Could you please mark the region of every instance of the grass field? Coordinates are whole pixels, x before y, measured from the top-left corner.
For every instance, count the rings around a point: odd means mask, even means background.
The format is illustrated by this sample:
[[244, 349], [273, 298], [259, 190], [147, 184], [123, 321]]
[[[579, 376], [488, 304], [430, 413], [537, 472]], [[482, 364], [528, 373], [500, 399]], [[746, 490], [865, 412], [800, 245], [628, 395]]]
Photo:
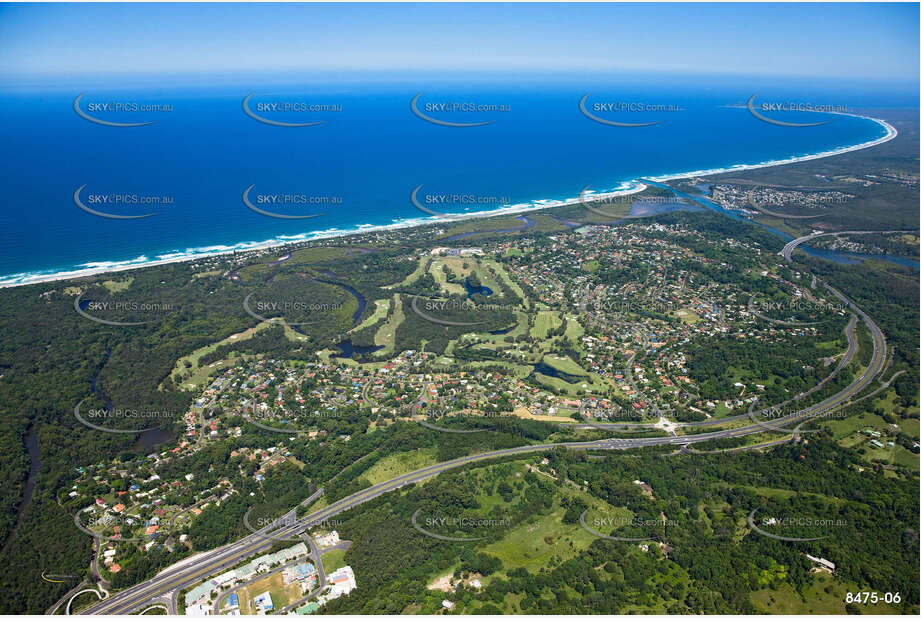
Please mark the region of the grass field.
[[[777, 590], [766, 588], [752, 593], [750, 598], [756, 610], [761, 613], [780, 614], [837, 614], [842, 615], [847, 613], [845, 599], [847, 592], [857, 592], [838, 580], [826, 573], [815, 573], [813, 582], [806, 592], [807, 602], [787, 583], [780, 584]], [[865, 613], [876, 614], [895, 614], [900, 613], [897, 607], [889, 606], [881, 602], [876, 605], [859, 606]]]
[[522, 299], [524, 309], [527, 310], [530, 308], [530, 303], [525, 294], [518, 284], [511, 277], [507, 270], [499, 263], [493, 260], [481, 258], [482, 262], [487, 265], [504, 284]]
[[421, 449], [389, 455], [377, 462], [370, 468], [360, 475], [359, 478], [368, 480], [372, 485], [377, 484], [420, 468], [437, 463], [431, 450]]
[[533, 415], [523, 408], [518, 408], [513, 411], [514, 415], [520, 418], [549, 422], [562, 423], [575, 423], [576, 420], [566, 415]]
[[530, 336], [536, 339], [545, 339], [550, 330], [559, 326], [562, 322], [556, 311], [540, 311], [535, 318], [535, 323], [531, 330]]
[[894, 446], [880, 449], [867, 446], [867, 451], [864, 456], [867, 461], [898, 465], [903, 466], [916, 472], [919, 471], [919, 455], [911, 452], [897, 444]]
[[[462, 295], [466, 293], [463, 283], [464, 277], [469, 275], [473, 270], [469, 268], [465, 270], [462, 264], [466, 262], [469, 265], [472, 259], [463, 258], [437, 258], [432, 260], [428, 270], [445, 294], [452, 295]], [[458, 277], [452, 282], [448, 282], [445, 274], [443, 270], [445, 266]]]
[[688, 309], [680, 309], [674, 312], [675, 317], [676, 317], [686, 324], [691, 325], [701, 320], [697, 314], [692, 311]]
[[[221, 360], [204, 367], [199, 367], [199, 359], [206, 354], [213, 351], [222, 345], [236, 343], [250, 339], [258, 332], [272, 326], [270, 322], [260, 322], [259, 324], [240, 333], [233, 334], [222, 340], [200, 348], [178, 359], [170, 375], [171, 379], [184, 371], [191, 371], [192, 375], [182, 382], [181, 388], [189, 390], [201, 387], [211, 374], [224, 367], [227, 361]], [[192, 365], [187, 368], [186, 363]]]
[[[837, 504], [844, 504], [846, 500], [832, 496], [811, 492], [800, 492], [791, 490], [776, 488], [746, 485], [734, 485], [731, 486], [741, 489], [746, 489], [763, 496], [771, 498], [789, 498], [795, 496], [806, 496]], [[718, 483], [717, 485], [725, 487], [730, 487], [729, 483]]]
[[[313, 247], [299, 250], [292, 253], [290, 258], [283, 263], [288, 264], [308, 264], [336, 260], [340, 260], [348, 256], [349, 250], [345, 247]], [[267, 264], [275, 261], [279, 258], [274, 256], [266, 260]]]
[[274, 606], [277, 609], [285, 606], [301, 597], [301, 588], [297, 581], [285, 587], [283, 580], [282, 573], [278, 572], [257, 581], [239, 590], [238, 595], [241, 615], [256, 615], [256, 610], [252, 600], [267, 591], [270, 593]]
[[382, 320], [385, 319], [388, 313], [390, 305], [390, 299], [379, 299], [374, 301], [375, 305], [375, 308], [372, 314], [365, 320], [348, 331], [350, 333], [370, 327]]
[[121, 280], [107, 280], [102, 282], [103, 286], [112, 293], [120, 292], [128, 289], [131, 285], [135, 277], [128, 277]]
[[566, 328], [564, 336], [571, 340], [573, 343], [578, 345], [579, 341], [584, 334], [584, 329], [575, 316], [567, 315], [563, 317], [566, 321]]
[[840, 421], [831, 421], [827, 424], [831, 429], [835, 438], [838, 439], [860, 431], [866, 428], [870, 428], [881, 431], [888, 430], [888, 424], [879, 416], [875, 414], [862, 413], [858, 415], [854, 415]]
[[589, 374], [570, 358], [554, 355], [545, 355], [542, 359], [544, 363], [560, 372], [577, 376], [586, 376]]
[[587, 393], [599, 393], [604, 392], [608, 389], [608, 385], [600, 382], [596, 383], [587, 378], [583, 381], [572, 384], [559, 378], [548, 376], [543, 374], [535, 373], [535, 379], [541, 384], [555, 389], [568, 396], [573, 397], [583, 395]]
[[391, 316], [381, 326], [375, 334], [374, 343], [377, 346], [385, 346], [376, 353], [382, 356], [388, 356], [392, 355], [396, 341], [395, 334], [398, 328], [405, 319], [401, 297], [395, 294], [393, 298], [394, 306], [394, 310]]
[[325, 572], [328, 574], [346, 565], [344, 557], [347, 550], [337, 549], [335, 550], [331, 550], [321, 554], [321, 559]]
[[[589, 546], [597, 537], [584, 530], [578, 522], [571, 524], [563, 524], [564, 511], [556, 501], [553, 509], [548, 515], [535, 517], [531, 522], [518, 526], [498, 542], [483, 547], [482, 551], [502, 559], [505, 571], [521, 567], [534, 572], [547, 565], [555, 555], [564, 561], [572, 557]], [[567, 486], [559, 489], [561, 493], [578, 496], [592, 507], [599, 510], [608, 507], [604, 514], [618, 517], [629, 516], [629, 510], [611, 508], [601, 500]]]
[[415, 270], [411, 273], [402, 281], [396, 284], [385, 286], [382, 289], [390, 289], [410, 285], [417, 280], [427, 271], [431, 261], [431, 258], [423, 258], [418, 261]]

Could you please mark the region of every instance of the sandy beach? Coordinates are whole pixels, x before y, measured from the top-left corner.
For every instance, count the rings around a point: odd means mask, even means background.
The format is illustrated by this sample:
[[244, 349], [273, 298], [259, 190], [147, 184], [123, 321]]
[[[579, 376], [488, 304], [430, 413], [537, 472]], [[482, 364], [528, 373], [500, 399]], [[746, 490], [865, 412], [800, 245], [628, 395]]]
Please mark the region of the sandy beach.
[[[405, 219], [384, 226], [360, 225], [353, 229], [345, 230], [334, 228], [291, 236], [284, 236], [261, 241], [242, 242], [235, 245], [194, 248], [149, 258], [143, 255], [133, 259], [117, 262], [97, 262], [85, 264], [80, 268], [49, 273], [21, 273], [0, 277], [0, 288], [23, 286], [133, 270], [146, 267], [205, 259], [228, 254], [261, 251], [297, 245], [315, 241], [431, 225], [443, 225], [446, 219], [436, 217]], [[879, 145], [895, 138], [898, 134], [897, 130], [885, 120], [862, 115], [842, 112], [824, 112], [870, 120], [885, 128], [886, 134], [879, 138], [853, 145], [840, 147], [822, 152], [753, 164], [742, 164], [726, 167], [682, 172], [648, 177], [652, 181], [661, 182], [772, 167], [835, 156]], [[516, 204], [493, 210], [459, 215], [451, 221], [530, 213], [580, 203], [581, 195], [563, 200], [555, 199], [536, 200], [530, 203]], [[638, 179], [621, 182], [617, 188], [585, 194], [595, 200], [629, 195], [641, 192], [648, 187]]]

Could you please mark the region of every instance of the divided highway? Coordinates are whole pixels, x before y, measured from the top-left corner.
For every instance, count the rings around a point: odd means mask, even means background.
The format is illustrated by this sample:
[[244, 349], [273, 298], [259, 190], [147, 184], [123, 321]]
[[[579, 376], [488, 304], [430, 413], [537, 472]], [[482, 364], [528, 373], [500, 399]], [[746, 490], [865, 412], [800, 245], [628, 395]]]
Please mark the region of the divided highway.
[[[831, 410], [868, 386], [883, 370], [886, 354], [886, 343], [882, 332], [867, 314], [834, 288], [824, 284], [829, 291], [848, 305], [867, 325], [873, 339], [873, 353], [870, 363], [858, 378], [841, 391], [794, 415], [736, 428], [694, 435], [638, 438], [612, 438], [593, 441], [535, 444], [471, 455], [425, 467], [365, 489], [292, 522], [274, 529], [269, 527], [223, 547], [201, 554], [170, 567], [149, 580], [112, 595], [87, 610], [88, 614], [127, 614], [136, 613], [158, 600], [174, 598], [176, 593], [226, 569], [251, 556], [268, 550], [277, 539], [304, 533], [313, 526], [336, 515], [384, 494], [435, 476], [442, 472], [480, 461], [549, 450], [558, 446], [578, 450], [617, 450], [642, 447], [668, 445], [683, 446], [724, 438], [740, 437], [760, 433], [793, 424], [800, 425]], [[848, 328], [848, 361], [856, 350], [856, 341], [853, 328]]]
[[779, 254], [787, 261], [792, 263], [792, 254], [795, 249], [802, 244], [810, 240], [824, 236], [832, 235], [836, 236], [840, 235], [849, 234], [857, 235], [862, 234], [876, 234], [899, 233], [917, 233], [916, 231], [906, 230], [874, 230], [870, 231], [842, 231], [834, 232], [814, 233], [794, 239], [785, 245]]

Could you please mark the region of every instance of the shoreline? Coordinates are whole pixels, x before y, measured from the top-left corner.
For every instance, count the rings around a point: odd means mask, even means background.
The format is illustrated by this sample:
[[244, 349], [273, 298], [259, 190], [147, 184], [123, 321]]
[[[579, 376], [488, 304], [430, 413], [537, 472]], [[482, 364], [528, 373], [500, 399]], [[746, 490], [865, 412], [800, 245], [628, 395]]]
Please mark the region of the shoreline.
[[[305, 233], [295, 236], [280, 236], [262, 241], [243, 241], [232, 246], [222, 245], [187, 249], [183, 252], [168, 253], [150, 259], [143, 255], [123, 261], [88, 263], [75, 270], [62, 270], [50, 273], [30, 272], [0, 276], [0, 289], [75, 279], [92, 276], [223, 256], [239, 252], [246, 253], [368, 233], [383, 232], [490, 217], [522, 214], [581, 203], [581, 195], [566, 199], [539, 199], [529, 203], [517, 204], [494, 210], [459, 215], [449, 220], [436, 217], [409, 219], [384, 225], [361, 224], [355, 229], [343, 230], [336, 228]], [[841, 112], [825, 112], [873, 121], [886, 130], [885, 136], [853, 145], [839, 147], [826, 151], [751, 164], [738, 164], [722, 168], [689, 171], [648, 177], [651, 181], [663, 183], [674, 180], [702, 177], [778, 166], [830, 157], [873, 147], [892, 140], [899, 132], [885, 120], [857, 114]], [[624, 181], [616, 188], [601, 192], [586, 192], [587, 196], [598, 199], [635, 194], [643, 191], [648, 187], [641, 178]]]

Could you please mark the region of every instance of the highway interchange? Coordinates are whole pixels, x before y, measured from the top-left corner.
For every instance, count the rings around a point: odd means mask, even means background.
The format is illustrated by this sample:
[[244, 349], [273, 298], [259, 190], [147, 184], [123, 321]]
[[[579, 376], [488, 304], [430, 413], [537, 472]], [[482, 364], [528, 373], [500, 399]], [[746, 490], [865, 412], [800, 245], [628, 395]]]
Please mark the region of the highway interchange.
[[[617, 450], [655, 446], [677, 446], [687, 454], [689, 445], [724, 438], [742, 437], [773, 430], [785, 431], [784, 426], [795, 424], [793, 438], [799, 426], [834, 409], [871, 384], [884, 369], [886, 356], [886, 342], [882, 332], [869, 316], [837, 290], [824, 283], [829, 291], [847, 305], [867, 326], [873, 342], [873, 353], [868, 366], [852, 383], [837, 393], [793, 415], [735, 428], [692, 435], [628, 438], [613, 437], [600, 440], [534, 444], [470, 455], [425, 467], [367, 488], [298, 519], [275, 528], [270, 526], [225, 546], [203, 553], [171, 566], [151, 579], [111, 595], [84, 611], [90, 614], [127, 614], [136, 613], [153, 604], [166, 604], [174, 614], [177, 596], [180, 591], [221, 572], [247, 558], [268, 550], [276, 540], [306, 533], [310, 528], [340, 513], [385, 494], [435, 476], [442, 472], [481, 461], [539, 452], [559, 447], [577, 450]], [[854, 327], [845, 329], [849, 345], [842, 367], [853, 358], [857, 348]], [[718, 424], [745, 419], [747, 414], [735, 417], [712, 419], [701, 424]], [[778, 440], [762, 446], [782, 443], [787, 440]], [[308, 503], [318, 496], [319, 492], [304, 502]], [[315, 545], [311, 544], [317, 562]]]

